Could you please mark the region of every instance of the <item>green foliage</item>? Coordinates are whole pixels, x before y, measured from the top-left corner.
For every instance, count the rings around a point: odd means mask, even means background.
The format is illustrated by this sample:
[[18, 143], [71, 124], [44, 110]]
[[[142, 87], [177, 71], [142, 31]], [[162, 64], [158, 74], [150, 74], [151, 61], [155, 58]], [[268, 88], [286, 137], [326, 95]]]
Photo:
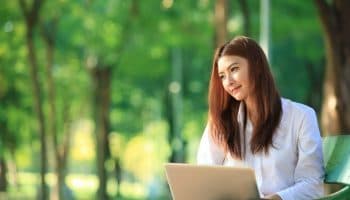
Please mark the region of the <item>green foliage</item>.
[[13, 1], [5, 4], [0, 9], [0, 25], [1, 29], [0, 34], [0, 41], [5, 41], [0, 43], [0, 142], [0, 153], [3, 157], [4, 152], [9, 152], [14, 150], [24, 143], [28, 141], [33, 128], [31, 117], [32, 117], [31, 108], [32, 101], [29, 96], [32, 94], [28, 90], [28, 85], [30, 85], [28, 74], [25, 70], [24, 59], [25, 61], [25, 51], [23, 47], [24, 39], [24, 27], [18, 16], [19, 12], [10, 12], [16, 9], [16, 5]]
[[[60, 142], [68, 131], [75, 132], [74, 143], [70, 152], [70, 172], [94, 173], [94, 155], [81, 155], [85, 147], [93, 151], [95, 138], [89, 133], [75, 130], [83, 120], [92, 120], [93, 95], [94, 85], [90, 72], [96, 67], [109, 67], [111, 71], [111, 104], [109, 109], [110, 125], [110, 148], [112, 159], [120, 158], [124, 172], [121, 187], [123, 192], [138, 191], [141, 196], [147, 194], [150, 186], [166, 192], [162, 169], [163, 163], [168, 161], [172, 146], [168, 144], [170, 125], [165, 121], [169, 108], [166, 103], [170, 95], [169, 86], [172, 78], [173, 50], [177, 49], [181, 52], [182, 74], [182, 110], [178, 110], [182, 118], [181, 135], [187, 145], [187, 162], [195, 162], [195, 156], [199, 140], [207, 120], [207, 93], [214, 49], [214, 1], [205, 0], [191, 1], [174, 1], [170, 0], [154, 1], [122, 0], [57, 0], [45, 2], [40, 19], [40, 26], [35, 33], [36, 48], [38, 52], [40, 83], [44, 89], [43, 96], [46, 117], [48, 109], [48, 95], [45, 70], [47, 49], [42, 37], [42, 28], [47, 28], [55, 37], [53, 73], [56, 94], [57, 128]], [[38, 154], [39, 146], [35, 115], [33, 111], [33, 100], [25, 43], [25, 25], [17, 1], [3, 1], [0, 11], [0, 155], [12, 148], [16, 151], [16, 160], [20, 170], [38, 171]], [[270, 46], [271, 66], [282, 95], [294, 99], [310, 104], [319, 110], [321, 99], [321, 90], [314, 85], [322, 85], [324, 57], [321, 29], [312, 2], [301, 2], [293, 0], [271, 2], [271, 42]], [[236, 2], [231, 2], [228, 28], [230, 37], [243, 33], [242, 26], [244, 18]], [[258, 40], [260, 25], [259, 1], [248, 1], [250, 12], [252, 37]], [[113, 174], [113, 160], [106, 164], [110, 174]], [[79, 143], [76, 135], [82, 138], [89, 142]], [[164, 185], [155, 187], [151, 184]], [[113, 191], [117, 187], [114, 182]]]
[[[272, 37], [271, 46], [271, 58], [272, 68], [275, 74], [276, 80], [283, 96], [297, 100], [308, 104], [312, 106], [319, 112], [321, 105], [322, 84], [324, 67], [324, 47], [322, 39], [322, 32], [320, 23], [317, 15], [316, 10], [311, 1], [304, 2], [294, 1], [286, 1], [280, 2], [275, 1], [271, 6], [271, 33]], [[313, 94], [311, 91], [317, 91]]]

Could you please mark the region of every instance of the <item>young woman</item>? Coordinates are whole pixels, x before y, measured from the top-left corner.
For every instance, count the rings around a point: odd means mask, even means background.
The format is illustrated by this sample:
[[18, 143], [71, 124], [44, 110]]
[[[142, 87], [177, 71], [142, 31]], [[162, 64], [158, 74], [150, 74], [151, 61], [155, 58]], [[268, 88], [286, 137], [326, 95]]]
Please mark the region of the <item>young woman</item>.
[[322, 143], [316, 115], [313, 109], [305, 105], [281, 98], [276, 88], [265, 54], [259, 45], [252, 39], [240, 36], [218, 48], [214, 56], [209, 89], [209, 112], [208, 123], [201, 140], [197, 157], [198, 164], [235, 166], [242, 165], [248, 166], [254, 169], [261, 198], [291, 200], [314, 199], [323, 195], [323, 184], [324, 172], [322, 148]]

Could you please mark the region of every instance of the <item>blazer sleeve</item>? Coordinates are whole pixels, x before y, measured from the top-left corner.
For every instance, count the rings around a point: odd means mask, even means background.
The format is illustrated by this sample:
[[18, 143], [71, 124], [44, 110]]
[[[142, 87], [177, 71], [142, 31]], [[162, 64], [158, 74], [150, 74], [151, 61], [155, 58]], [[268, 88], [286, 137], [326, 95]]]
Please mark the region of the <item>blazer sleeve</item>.
[[297, 128], [298, 132], [298, 139], [297, 143], [298, 155], [298, 159], [296, 165], [294, 176], [294, 185], [281, 191], [277, 193], [283, 200], [291, 200], [296, 199], [300, 200], [307, 199], [314, 199], [320, 197], [324, 195], [323, 187], [324, 173], [323, 155], [322, 148], [322, 141], [315, 112], [312, 108], [308, 108], [302, 118], [300, 125], [300, 129]]
[[225, 158], [225, 154], [221, 147], [213, 141], [212, 137], [210, 133], [209, 126], [207, 125], [202, 136], [199, 146], [197, 156], [197, 164], [208, 165], [222, 165]]

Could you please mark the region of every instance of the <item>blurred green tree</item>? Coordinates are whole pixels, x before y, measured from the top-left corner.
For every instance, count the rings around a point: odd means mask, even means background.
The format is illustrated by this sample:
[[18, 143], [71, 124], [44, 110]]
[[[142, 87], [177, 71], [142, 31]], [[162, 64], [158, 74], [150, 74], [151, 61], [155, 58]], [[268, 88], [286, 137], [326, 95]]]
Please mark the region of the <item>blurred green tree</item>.
[[44, 119], [44, 114], [42, 106], [43, 99], [42, 98], [42, 88], [40, 87], [38, 75], [38, 70], [37, 51], [35, 47], [35, 30], [38, 24], [40, 10], [44, 2], [45, 1], [39, 0], [34, 0], [31, 5], [27, 1], [19, 0], [19, 4], [23, 15], [26, 26], [26, 42], [28, 54], [29, 67], [29, 71], [31, 76], [32, 84], [32, 88], [34, 96], [34, 106], [36, 114], [38, 119], [40, 140], [41, 148], [41, 172], [41, 188], [40, 199], [47, 199], [48, 195], [47, 187], [46, 186], [45, 175], [47, 171], [47, 158], [46, 135], [46, 127]]
[[342, 133], [349, 134], [350, 128], [350, 55], [349, 51], [350, 47], [350, 24], [348, 19], [350, 18], [350, 2], [346, 0], [336, 0], [331, 2], [323, 0], [313, 0], [318, 10], [319, 17], [323, 28], [327, 60], [326, 71], [326, 75], [323, 86], [324, 91], [322, 109], [322, 129], [325, 134], [338, 134]]
[[[50, 165], [56, 159], [54, 170], [58, 178], [58, 187], [64, 180], [64, 173], [80, 173], [79, 165], [90, 165], [94, 155], [84, 160], [75, 160], [80, 147], [71, 146], [74, 156], [68, 157], [72, 128], [80, 119], [89, 118], [94, 119], [96, 150], [96, 169], [100, 185], [96, 199], [101, 199], [113, 197], [120, 198], [122, 194], [128, 195], [123, 188], [128, 183], [139, 183], [149, 190], [150, 199], [161, 194], [153, 191], [166, 189], [164, 178], [160, 172], [161, 163], [170, 161], [183, 162], [194, 162], [199, 140], [207, 118], [207, 88], [215, 46], [237, 35], [245, 34], [257, 39], [260, 34], [260, 1], [210, 1], [206, 0], [190, 1], [180, 1], [166, 0], [159, 1], [115, 0], [83, 0], [73, 1], [61, 0], [59, 1], [46, 1], [40, 11], [40, 17], [33, 35], [38, 67], [37, 72], [41, 90], [41, 105], [48, 136], [48, 159]], [[302, 2], [288, 0], [270, 2], [270, 40], [271, 66], [282, 95], [311, 105], [319, 110], [322, 98], [320, 86], [322, 82], [324, 57], [321, 49], [323, 48], [316, 10], [312, 2]], [[6, 1], [1, 9], [0, 16], [6, 20], [0, 20], [0, 24], [3, 30], [0, 34], [0, 67], [0, 126], [2, 132], [0, 149], [6, 162], [11, 162], [10, 149], [21, 152], [33, 143], [35, 148], [39, 140], [36, 133], [38, 129], [32, 118], [35, 113], [29, 108], [36, 102], [31, 98], [34, 93], [30, 87], [31, 77], [24, 58], [26, 51], [26, 23], [20, 17], [21, 10], [16, 2]], [[29, 168], [38, 168], [36, 151], [26, 151], [35, 159]], [[116, 179], [118, 189], [111, 189], [107, 179]], [[83, 131], [74, 136], [73, 140], [89, 136]], [[36, 5], [34, 0], [28, 3], [28, 8]], [[95, 167], [85, 166], [90, 170], [94, 173]], [[74, 163], [65, 168], [66, 162]], [[163, 184], [162, 188], [153, 185]], [[157, 124], [162, 124], [160, 129]]]

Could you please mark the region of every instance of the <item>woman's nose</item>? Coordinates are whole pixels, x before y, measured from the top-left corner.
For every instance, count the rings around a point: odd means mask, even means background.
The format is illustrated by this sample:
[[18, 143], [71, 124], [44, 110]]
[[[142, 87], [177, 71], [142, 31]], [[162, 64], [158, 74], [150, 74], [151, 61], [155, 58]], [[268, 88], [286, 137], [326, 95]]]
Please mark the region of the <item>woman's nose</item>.
[[234, 77], [233, 79], [232, 75], [228, 75], [230, 76], [227, 76], [226, 80], [225, 85], [229, 86], [233, 84], [234, 82]]

